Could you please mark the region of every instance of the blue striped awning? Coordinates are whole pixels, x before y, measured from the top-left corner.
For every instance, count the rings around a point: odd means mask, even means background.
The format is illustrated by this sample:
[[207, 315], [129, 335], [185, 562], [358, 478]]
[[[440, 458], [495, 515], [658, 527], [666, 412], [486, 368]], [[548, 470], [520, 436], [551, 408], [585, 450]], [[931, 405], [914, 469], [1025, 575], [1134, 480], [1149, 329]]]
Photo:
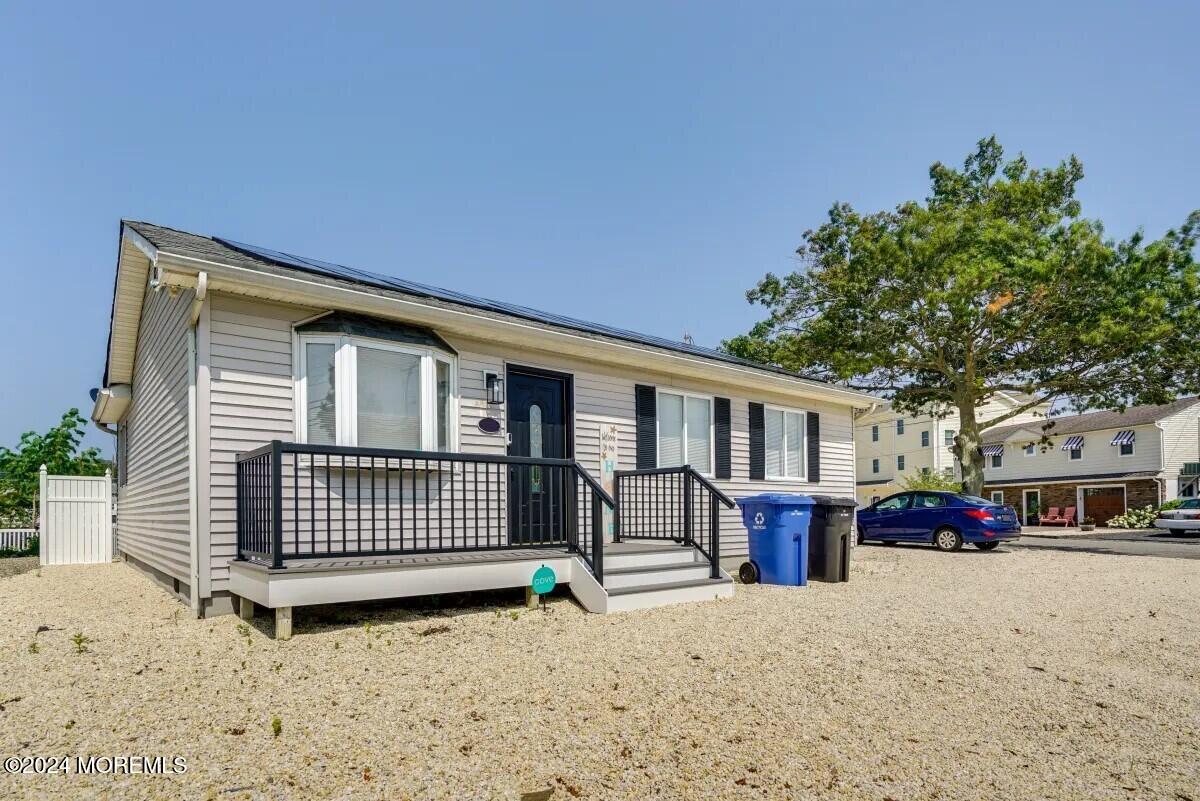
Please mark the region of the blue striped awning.
[[1071, 436], [1066, 439], [1061, 449], [1065, 451], [1069, 450], [1082, 449], [1084, 440], [1083, 436]]
[[983, 456], [988, 456], [999, 455], [1003, 453], [1005, 447], [1004, 444], [993, 444], [991, 445], [985, 445], [981, 448]]
[[1121, 430], [1115, 435], [1110, 444], [1116, 446], [1116, 445], [1133, 444], [1135, 441], [1135, 434], [1133, 430]]

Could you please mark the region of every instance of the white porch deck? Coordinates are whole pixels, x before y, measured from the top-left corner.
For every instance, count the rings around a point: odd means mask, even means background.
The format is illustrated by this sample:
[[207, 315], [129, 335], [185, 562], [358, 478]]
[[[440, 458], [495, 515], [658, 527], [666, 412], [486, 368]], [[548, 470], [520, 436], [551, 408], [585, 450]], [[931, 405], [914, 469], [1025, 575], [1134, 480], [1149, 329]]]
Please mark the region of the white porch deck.
[[231, 562], [230, 590], [241, 599], [241, 616], [248, 617], [256, 604], [276, 611], [277, 637], [290, 638], [293, 607], [510, 588], [529, 587], [534, 571], [544, 565], [554, 570], [559, 584], [565, 584], [588, 612], [605, 613], [665, 604], [733, 596], [733, 584], [727, 573], [711, 579], [709, 562], [700, 560], [693, 548], [672, 544], [627, 542], [605, 545], [605, 559], [613, 578], [608, 587], [601, 587], [580, 557], [563, 547], [502, 549], [483, 552], [287, 560], [279, 570], [251, 561]]

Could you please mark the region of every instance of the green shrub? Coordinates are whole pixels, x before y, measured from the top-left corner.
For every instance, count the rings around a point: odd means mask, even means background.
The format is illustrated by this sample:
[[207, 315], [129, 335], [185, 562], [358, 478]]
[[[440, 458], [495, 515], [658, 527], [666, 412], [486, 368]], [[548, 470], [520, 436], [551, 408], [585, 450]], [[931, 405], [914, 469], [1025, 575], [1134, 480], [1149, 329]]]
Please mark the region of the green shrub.
[[1160, 505], [1159, 511], [1164, 511], [1179, 508], [1184, 503], [1185, 499], [1181, 498], [1177, 498], [1166, 502], [1161, 507]]

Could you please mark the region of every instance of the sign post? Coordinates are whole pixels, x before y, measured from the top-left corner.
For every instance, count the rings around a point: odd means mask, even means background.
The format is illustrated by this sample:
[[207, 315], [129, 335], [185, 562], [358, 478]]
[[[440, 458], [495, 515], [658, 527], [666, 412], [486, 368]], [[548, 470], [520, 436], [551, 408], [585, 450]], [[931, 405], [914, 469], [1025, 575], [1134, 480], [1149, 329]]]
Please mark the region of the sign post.
[[553, 590], [556, 585], [556, 576], [553, 569], [543, 564], [533, 574], [530, 585], [527, 589], [526, 596], [527, 607], [531, 608], [535, 607], [539, 597], [542, 601], [545, 610], [545, 596]]

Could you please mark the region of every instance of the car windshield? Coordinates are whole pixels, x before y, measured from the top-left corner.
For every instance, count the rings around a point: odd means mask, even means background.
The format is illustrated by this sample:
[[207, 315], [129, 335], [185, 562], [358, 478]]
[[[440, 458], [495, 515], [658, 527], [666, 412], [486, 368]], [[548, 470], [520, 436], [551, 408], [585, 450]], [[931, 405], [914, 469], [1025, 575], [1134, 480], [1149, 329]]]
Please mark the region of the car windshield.
[[957, 494], [953, 496], [958, 499], [974, 505], [1001, 505], [999, 504], [995, 504], [991, 501], [980, 497], [961, 494]]

